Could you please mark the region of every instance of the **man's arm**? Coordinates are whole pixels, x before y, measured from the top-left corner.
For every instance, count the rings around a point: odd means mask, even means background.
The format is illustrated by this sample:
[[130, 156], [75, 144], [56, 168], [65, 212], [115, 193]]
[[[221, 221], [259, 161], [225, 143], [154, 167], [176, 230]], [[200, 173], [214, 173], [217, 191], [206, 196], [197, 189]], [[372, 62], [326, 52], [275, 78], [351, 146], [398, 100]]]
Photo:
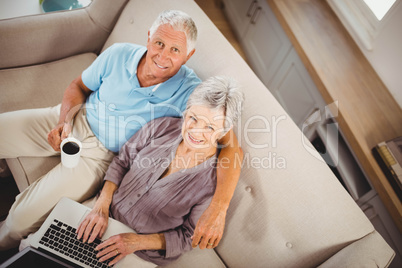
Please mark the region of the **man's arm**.
[[201, 216], [197, 223], [193, 238], [192, 246], [195, 247], [198, 245], [200, 249], [217, 247], [222, 237], [225, 224], [226, 213], [233, 195], [240, 176], [241, 169], [241, 165], [243, 158], [243, 153], [238, 143], [237, 138], [232, 129], [219, 141], [220, 144], [226, 146], [220, 151], [217, 172], [217, 184], [214, 196], [209, 206]]
[[91, 90], [85, 86], [82, 80], [81, 76], [79, 76], [71, 82], [71, 83], [67, 88], [64, 93], [61, 106], [61, 110], [58, 124], [49, 132], [48, 137], [48, 141], [49, 143], [55, 151], [60, 151], [60, 144], [62, 140], [68, 136], [71, 131], [72, 127], [72, 121], [75, 116], [82, 106], [86, 99], [90, 94]]

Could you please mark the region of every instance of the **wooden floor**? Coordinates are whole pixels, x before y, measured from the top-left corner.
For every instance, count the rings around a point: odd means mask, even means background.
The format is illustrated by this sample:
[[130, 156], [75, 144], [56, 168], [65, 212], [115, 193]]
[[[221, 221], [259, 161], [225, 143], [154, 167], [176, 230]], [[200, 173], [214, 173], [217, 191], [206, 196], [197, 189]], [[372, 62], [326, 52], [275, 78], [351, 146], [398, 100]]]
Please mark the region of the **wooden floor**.
[[3, 177], [5, 178], [0, 177], [0, 221], [4, 220], [8, 213], [9, 209], [14, 201], [15, 197], [19, 192], [19, 191], [12, 176], [7, 176], [9, 177]]
[[225, 37], [232, 45], [243, 58], [247, 62], [245, 54], [241, 47], [241, 46], [230, 25], [224, 13], [223, 9], [223, 4], [221, 0], [194, 0], [198, 5], [206, 14], [220, 31]]
[[[12, 176], [8, 176], [6, 177], [0, 177], [0, 221], [3, 221], [6, 217], [11, 206], [15, 199], [15, 197], [19, 192], [19, 191]], [[2, 263], [19, 251], [16, 247], [12, 249], [7, 251], [0, 251], [0, 264]]]

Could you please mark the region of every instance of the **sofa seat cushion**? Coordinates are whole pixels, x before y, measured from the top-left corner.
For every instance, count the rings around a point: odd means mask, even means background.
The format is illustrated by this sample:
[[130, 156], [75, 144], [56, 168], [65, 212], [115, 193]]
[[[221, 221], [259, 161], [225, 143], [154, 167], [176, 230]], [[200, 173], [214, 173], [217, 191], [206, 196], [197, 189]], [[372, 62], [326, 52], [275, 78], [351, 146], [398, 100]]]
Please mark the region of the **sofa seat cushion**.
[[16, 182], [18, 188], [21, 192], [43, 175], [45, 174], [57, 165], [60, 161], [60, 156], [53, 156], [51, 157], [23, 157], [13, 158], [7, 159], [7, 164], [11, 171]]
[[[56, 105], [61, 103], [64, 91], [71, 81], [80, 75], [96, 58], [96, 54], [92, 53], [85, 53], [49, 63], [39, 65], [17, 68], [0, 70], [0, 91], [3, 95], [0, 99], [0, 113], [22, 109], [27, 109], [47, 107]], [[59, 157], [48, 158], [32, 157], [22, 157], [17, 159], [8, 159], [7, 162], [13, 175], [19, 189], [21, 191], [56, 165], [60, 161]]]
[[179, 259], [172, 263], [168, 265], [162, 267], [169, 268], [188, 268], [186, 267], [199, 268], [211, 267], [215, 268], [226, 267], [222, 261], [217, 254], [215, 250], [209, 249], [200, 250], [198, 247], [182, 255]]
[[[341, 250], [331, 257], [321, 265], [318, 267], [321, 268], [354, 267], [363, 267], [367, 268], [371, 267], [375, 268], [380, 267], [388, 267], [395, 256], [395, 252], [389, 247], [382, 236], [376, 231], [374, 231], [361, 239], [349, 245]], [[372, 256], [378, 256], [375, 258]]]

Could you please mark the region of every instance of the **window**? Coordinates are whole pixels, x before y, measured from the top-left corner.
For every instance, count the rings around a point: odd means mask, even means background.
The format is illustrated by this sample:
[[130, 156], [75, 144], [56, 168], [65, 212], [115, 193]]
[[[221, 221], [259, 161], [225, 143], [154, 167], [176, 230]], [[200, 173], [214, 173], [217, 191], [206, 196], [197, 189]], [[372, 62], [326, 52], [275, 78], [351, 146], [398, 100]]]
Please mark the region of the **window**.
[[363, 0], [365, 3], [371, 10], [379, 21], [381, 21], [386, 14], [391, 8], [393, 4], [394, 4], [396, 0]]
[[358, 43], [365, 48], [370, 51], [373, 49], [373, 42], [395, 8], [402, 0], [326, 0], [339, 18], [345, 27], [356, 41]]

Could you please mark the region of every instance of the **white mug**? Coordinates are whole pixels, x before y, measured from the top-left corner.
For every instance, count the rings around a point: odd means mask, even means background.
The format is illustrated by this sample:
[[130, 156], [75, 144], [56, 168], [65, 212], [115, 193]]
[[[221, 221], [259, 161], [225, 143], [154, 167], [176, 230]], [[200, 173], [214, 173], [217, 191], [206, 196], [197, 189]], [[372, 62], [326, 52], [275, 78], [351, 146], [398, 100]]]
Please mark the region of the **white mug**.
[[82, 145], [80, 141], [72, 137], [67, 137], [69, 138], [66, 138], [62, 141], [60, 146], [61, 150], [61, 159], [62, 165], [68, 168], [72, 168], [78, 165], [79, 162]]

